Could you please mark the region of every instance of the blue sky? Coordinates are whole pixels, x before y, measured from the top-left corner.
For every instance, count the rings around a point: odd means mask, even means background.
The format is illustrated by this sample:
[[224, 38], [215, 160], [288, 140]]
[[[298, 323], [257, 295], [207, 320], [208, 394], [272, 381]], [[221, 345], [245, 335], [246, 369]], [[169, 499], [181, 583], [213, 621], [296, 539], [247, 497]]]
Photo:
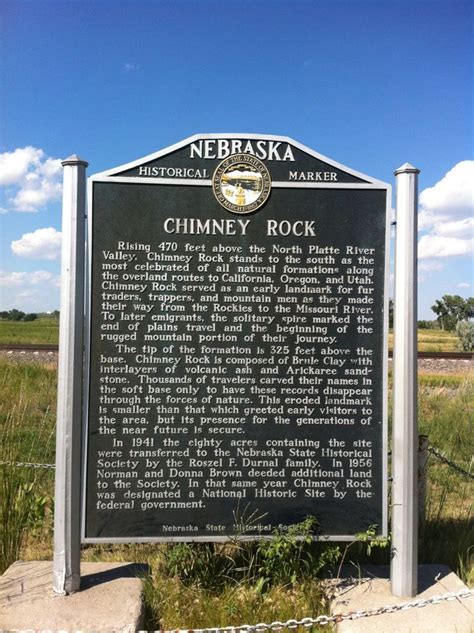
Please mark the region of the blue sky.
[[453, 0], [292, 0], [215, 1], [4, 0], [0, 9], [1, 108], [0, 113], [0, 309], [18, 308], [29, 311], [58, 309], [61, 171], [59, 161], [74, 153], [89, 162], [89, 175], [149, 154], [197, 133], [238, 132], [286, 135], [347, 166], [393, 184], [393, 171], [407, 161], [420, 168], [419, 317], [435, 318], [429, 307], [444, 294], [472, 295], [473, 184], [474, 180], [472, 98], [472, 2]]

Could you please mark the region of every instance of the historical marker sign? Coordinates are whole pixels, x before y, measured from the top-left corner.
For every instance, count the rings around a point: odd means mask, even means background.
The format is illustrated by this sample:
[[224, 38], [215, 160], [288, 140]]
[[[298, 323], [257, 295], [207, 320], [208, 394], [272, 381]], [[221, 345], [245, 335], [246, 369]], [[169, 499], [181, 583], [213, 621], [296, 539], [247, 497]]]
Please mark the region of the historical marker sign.
[[375, 523], [386, 532], [386, 379], [388, 186], [323, 157], [288, 138], [246, 135], [208, 135], [193, 137], [151, 156], [90, 178], [90, 315], [87, 438], [85, 452], [84, 537], [86, 541], [144, 541], [172, 539], [219, 539], [235, 533], [237, 521], [254, 512], [260, 518], [248, 527], [246, 535], [264, 535], [314, 514], [324, 535], [340, 540]]

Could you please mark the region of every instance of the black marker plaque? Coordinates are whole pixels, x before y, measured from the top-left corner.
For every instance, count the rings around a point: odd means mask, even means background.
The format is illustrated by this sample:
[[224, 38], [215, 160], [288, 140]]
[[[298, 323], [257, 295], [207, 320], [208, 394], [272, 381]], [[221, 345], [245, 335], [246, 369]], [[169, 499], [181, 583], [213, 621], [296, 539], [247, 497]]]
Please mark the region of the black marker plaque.
[[90, 357], [85, 509], [85, 540], [214, 539], [236, 533], [236, 523], [255, 513], [246, 535], [267, 535], [276, 527], [286, 527], [314, 514], [324, 534], [338, 539], [377, 524], [382, 532], [385, 523], [384, 330], [387, 186], [329, 161], [287, 139], [208, 137], [191, 139], [160, 154], [92, 178]]

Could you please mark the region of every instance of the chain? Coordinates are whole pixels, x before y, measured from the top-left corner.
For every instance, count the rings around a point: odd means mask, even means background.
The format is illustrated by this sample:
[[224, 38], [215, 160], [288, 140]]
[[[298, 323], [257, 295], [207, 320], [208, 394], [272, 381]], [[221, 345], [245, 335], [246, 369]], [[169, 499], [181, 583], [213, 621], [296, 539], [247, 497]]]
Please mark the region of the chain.
[[253, 625], [244, 625], [197, 629], [178, 629], [166, 630], [162, 629], [151, 632], [142, 630], [137, 633], [262, 633], [266, 631], [280, 631], [284, 629], [310, 628], [317, 625], [322, 626], [347, 620], [352, 620], [405, 610], [424, 607], [431, 604], [436, 604], [445, 601], [454, 600], [462, 598], [466, 598], [473, 595], [474, 591], [467, 589], [463, 589], [456, 593], [452, 592], [427, 598], [395, 605], [389, 605], [365, 610], [361, 610], [344, 614], [326, 615], [322, 615], [315, 618], [306, 617], [299, 620], [291, 619], [285, 622], [275, 621], [269, 624], [264, 623], [260, 623]]
[[18, 462], [4, 461], [0, 461], [0, 465], [3, 465], [19, 467], [28, 467], [38, 469], [55, 469], [55, 465], [53, 464], [32, 463], [26, 462]]
[[[437, 449], [433, 447], [429, 447], [428, 451], [433, 455], [440, 461], [448, 465], [455, 470], [461, 474], [471, 479], [474, 479], [474, 475], [464, 469], [458, 465], [448, 459], [442, 452]], [[32, 463], [26, 462], [22, 462], [0, 461], [0, 465], [7, 465], [21, 467], [41, 468], [48, 469], [55, 469], [55, 465], [53, 464]]]
[[458, 465], [451, 461], [439, 450], [434, 447], [428, 447], [428, 451], [433, 455], [440, 461], [445, 464], [446, 464], [459, 473], [471, 479], [474, 479], [474, 475], [462, 468]]
[[[431, 454], [435, 456], [438, 460], [447, 465], [459, 473], [471, 479], [474, 479], [474, 475], [448, 459], [440, 450], [430, 446], [428, 450]], [[55, 465], [53, 464], [32, 463], [26, 462], [22, 462], [0, 461], [0, 465], [7, 465], [21, 467], [41, 468], [48, 469], [55, 469]], [[388, 454], [391, 455], [391, 450]]]

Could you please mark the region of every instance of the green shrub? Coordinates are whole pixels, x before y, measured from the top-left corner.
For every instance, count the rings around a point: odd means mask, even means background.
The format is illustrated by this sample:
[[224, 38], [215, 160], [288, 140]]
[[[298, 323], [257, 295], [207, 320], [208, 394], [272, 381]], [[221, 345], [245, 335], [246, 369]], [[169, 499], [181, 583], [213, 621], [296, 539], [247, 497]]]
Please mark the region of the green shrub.
[[459, 321], [456, 326], [456, 333], [458, 337], [460, 346], [462, 350], [468, 352], [473, 351], [474, 347], [474, 322], [470, 321]]

